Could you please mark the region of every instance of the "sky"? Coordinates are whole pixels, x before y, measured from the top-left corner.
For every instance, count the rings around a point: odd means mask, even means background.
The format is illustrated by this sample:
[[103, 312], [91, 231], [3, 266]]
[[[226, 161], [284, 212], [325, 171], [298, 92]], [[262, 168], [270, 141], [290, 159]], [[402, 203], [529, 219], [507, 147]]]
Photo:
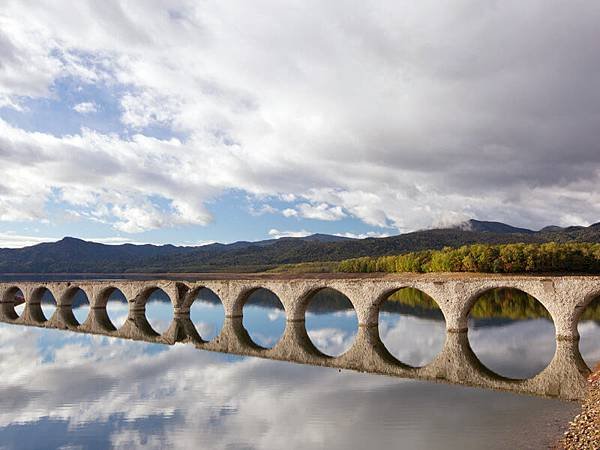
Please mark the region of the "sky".
[[500, 221], [536, 229], [549, 225], [588, 225], [600, 220], [600, 11], [600, 2], [544, 0], [365, 1], [261, 0], [253, 1], [52, 1], [1, 0], [0, 19], [0, 247], [15, 247], [72, 236], [109, 243], [133, 242], [190, 245], [304, 235], [317, 232], [358, 237], [392, 235], [420, 229], [457, 224], [471, 218]]

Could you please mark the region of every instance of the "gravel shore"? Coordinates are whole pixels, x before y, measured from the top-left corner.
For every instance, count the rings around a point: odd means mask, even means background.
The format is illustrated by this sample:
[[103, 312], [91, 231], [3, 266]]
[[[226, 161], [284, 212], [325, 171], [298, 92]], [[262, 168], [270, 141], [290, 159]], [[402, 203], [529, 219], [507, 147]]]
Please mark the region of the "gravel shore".
[[590, 385], [590, 389], [583, 403], [581, 412], [570, 422], [569, 427], [558, 447], [566, 449], [600, 449], [600, 371], [597, 366], [596, 371], [589, 377]]

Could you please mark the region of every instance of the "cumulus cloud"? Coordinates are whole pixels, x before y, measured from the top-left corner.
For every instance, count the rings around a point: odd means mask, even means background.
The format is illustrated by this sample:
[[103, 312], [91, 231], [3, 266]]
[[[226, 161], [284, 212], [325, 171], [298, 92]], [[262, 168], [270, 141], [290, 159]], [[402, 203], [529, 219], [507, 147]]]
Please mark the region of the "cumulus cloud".
[[305, 230], [291, 231], [290, 230], [286, 231], [281, 231], [277, 229], [270, 229], [268, 233], [269, 236], [273, 238], [277, 239], [285, 237], [304, 237], [308, 236], [314, 233]]
[[141, 128], [153, 125], [168, 125], [176, 115], [179, 108], [175, 100], [167, 96], [161, 96], [151, 92], [146, 91], [136, 95], [128, 93], [124, 95], [121, 100], [121, 104], [123, 111], [121, 119], [124, 124], [129, 125], [135, 128]]
[[285, 217], [297, 217], [298, 215], [298, 211], [292, 208], [287, 208], [283, 210], [282, 213]]
[[49, 237], [44, 237], [34, 236], [19, 234], [15, 232], [5, 232], [0, 234], [0, 248], [19, 248], [33, 245], [46, 242], [54, 242], [60, 239]]
[[[427, 227], [444, 217], [470, 217], [501, 220], [533, 228], [553, 222], [595, 222], [600, 214], [600, 153], [597, 140], [600, 82], [597, 73], [600, 6], [593, 3], [565, 4], [556, 0], [546, 1], [487, 3], [465, 0], [441, 5], [435, 1], [413, 2], [303, 2], [292, 8], [270, 0], [258, 7], [241, 1], [196, 4], [185, 1], [162, 3], [131, 2], [106, 8], [89, 0], [67, 5], [62, 2], [25, 2], [10, 0], [4, 3], [0, 21], [0, 103], [18, 108], [24, 98], [50, 97], [54, 82], [68, 76], [87, 83], [101, 80], [126, 89], [116, 90], [122, 110], [121, 122], [136, 137], [124, 138], [83, 131], [77, 135], [56, 137], [1, 125], [0, 160], [11, 167], [11, 175], [0, 184], [0, 220], [44, 219], [46, 203], [58, 191], [68, 199], [85, 198], [71, 204], [123, 230], [136, 231], [187, 223], [204, 224], [212, 220], [204, 205], [226, 189], [240, 189], [251, 195], [301, 202], [284, 209], [291, 216], [333, 221], [350, 215], [374, 226], [409, 230]], [[144, 128], [157, 124], [186, 139], [177, 143], [143, 136]], [[134, 204], [150, 208], [145, 214], [125, 207]], [[37, 178], [43, 166], [46, 177], [38, 183], [22, 183]], [[100, 204], [112, 204], [108, 211], [98, 212]]]
[[97, 112], [97, 105], [93, 102], [83, 102], [75, 105], [73, 108], [75, 111], [81, 114], [88, 114]]
[[330, 221], [340, 220], [346, 216], [341, 207], [328, 205], [327, 203], [312, 204], [304, 203], [300, 203], [295, 210], [290, 208], [285, 210], [283, 214], [287, 217], [298, 216], [303, 218]]
[[255, 206], [251, 205], [248, 209], [248, 212], [252, 215], [256, 217], [261, 216], [265, 214], [274, 214], [278, 212], [278, 210], [274, 207], [268, 204], [263, 204], [259, 206]]
[[[212, 219], [201, 202], [195, 199], [195, 192], [209, 194], [216, 191], [214, 187], [202, 182], [195, 169], [193, 155], [181, 155], [182, 144], [175, 139], [164, 141], [137, 135], [127, 142], [115, 136], [102, 135], [86, 129], [79, 135], [59, 138], [48, 134], [28, 132], [11, 126], [0, 119], [0, 160], [6, 173], [0, 185], [0, 220], [44, 219], [44, 202], [56, 196], [86, 217], [113, 224], [116, 229], [127, 232], [135, 232], [186, 223], [206, 224]], [[164, 199], [162, 204], [152, 198]], [[26, 180], [37, 180], [33, 184]]]
[[[20, 248], [48, 242], [55, 242], [63, 238], [62, 237], [42, 236], [38, 236], [22, 234], [12, 231], [0, 232], [0, 248]], [[108, 237], [93, 237], [85, 238], [85, 240], [109, 245], [119, 245], [127, 243], [130, 243], [138, 245], [150, 244], [155, 245], [162, 245], [158, 242], [145, 241], [133, 239], [129, 237], [119, 236], [110, 236]], [[191, 243], [194, 245], [200, 246], [214, 243], [214, 241], [206, 241], [204, 242], [197, 242]]]
[[334, 234], [335, 236], [344, 237], [355, 239], [378, 238], [384, 237], [388, 237], [390, 235], [387, 233], [373, 232], [359, 233], [345, 232], [343, 233], [336, 233]]
[[[537, 319], [518, 322], [505, 326], [475, 328], [469, 331], [469, 341], [473, 350], [481, 362], [490, 369], [504, 376], [519, 378], [527, 378], [533, 376], [543, 370], [551, 361], [555, 352], [555, 331], [552, 323], [543, 319]], [[523, 345], [524, 341], [528, 345]], [[503, 345], [499, 346], [500, 341]]]
[[[288, 237], [307, 237], [315, 233], [304, 229], [295, 231], [293, 230], [282, 231], [277, 229], [270, 229], [268, 233], [271, 237], [275, 238]], [[345, 232], [341, 233], [334, 233], [333, 236], [344, 237], [354, 239], [377, 238], [390, 236], [386, 233], [372, 232], [360, 233]]]
[[307, 324], [307, 333], [315, 346], [326, 354], [332, 356], [337, 356], [342, 354], [349, 350], [353, 343], [356, 336], [356, 331], [350, 331], [337, 328], [327, 328], [311, 329]]

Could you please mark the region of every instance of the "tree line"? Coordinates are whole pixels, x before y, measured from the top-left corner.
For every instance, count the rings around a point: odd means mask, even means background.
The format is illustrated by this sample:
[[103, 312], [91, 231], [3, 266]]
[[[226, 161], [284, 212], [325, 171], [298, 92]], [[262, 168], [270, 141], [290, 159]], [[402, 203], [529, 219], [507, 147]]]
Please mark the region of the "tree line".
[[482, 244], [467, 245], [456, 248], [446, 247], [441, 250], [432, 250], [413, 252], [394, 256], [364, 257], [343, 260], [337, 264], [336, 272], [387, 272], [391, 273], [406, 272], [471, 272], [494, 273], [540, 273], [561, 272], [600, 273], [600, 243], [561, 243], [551, 242], [539, 244], [527, 244], [523, 243], [494, 245]]

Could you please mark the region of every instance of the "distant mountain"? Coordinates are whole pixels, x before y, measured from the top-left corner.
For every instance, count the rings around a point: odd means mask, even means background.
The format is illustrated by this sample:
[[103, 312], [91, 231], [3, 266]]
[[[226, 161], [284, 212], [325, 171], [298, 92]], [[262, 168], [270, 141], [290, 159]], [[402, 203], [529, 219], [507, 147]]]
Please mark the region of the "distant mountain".
[[[323, 234], [316, 233], [318, 234], [314, 234], [296, 239], [307, 241], [318, 242], [341, 242], [350, 240], [354, 239], [349, 237]], [[293, 239], [295, 238], [290, 238]]]
[[443, 229], [425, 230], [383, 238], [356, 239], [320, 234], [297, 238], [283, 238], [252, 242], [243, 241], [230, 244], [211, 244], [199, 247], [181, 247], [170, 245], [106, 245], [67, 237], [57, 242], [40, 244], [19, 249], [0, 249], [0, 273], [115, 273], [138, 272], [143, 273], [174, 272], [261, 271], [283, 264], [316, 261], [333, 261], [362, 256], [377, 256], [429, 249], [439, 249], [477, 243], [497, 244], [522, 242], [530, 243], [578, 241], [583, 242], [600, 242], [600, 223], [587, 227], [546, 227], [538, 232], [497, 222], [487, 222], [471, 220], [465, 226]]
[[520, 234], [518, 233], [527, 234], [534, 233], [534, 231], [529, 229], [516, 227], [499, 222], [487, 221], [480, 221], [472, 219], [467, 222], [465, 228], [471, 231], [480, 232], [487, 232], [503, 234]]
[[553, 226], [547, 226], [541, 229], [540, 232], [558, 232], [562, 230], [564, 230], [564, 228], [557, 226], [551, 225]]

